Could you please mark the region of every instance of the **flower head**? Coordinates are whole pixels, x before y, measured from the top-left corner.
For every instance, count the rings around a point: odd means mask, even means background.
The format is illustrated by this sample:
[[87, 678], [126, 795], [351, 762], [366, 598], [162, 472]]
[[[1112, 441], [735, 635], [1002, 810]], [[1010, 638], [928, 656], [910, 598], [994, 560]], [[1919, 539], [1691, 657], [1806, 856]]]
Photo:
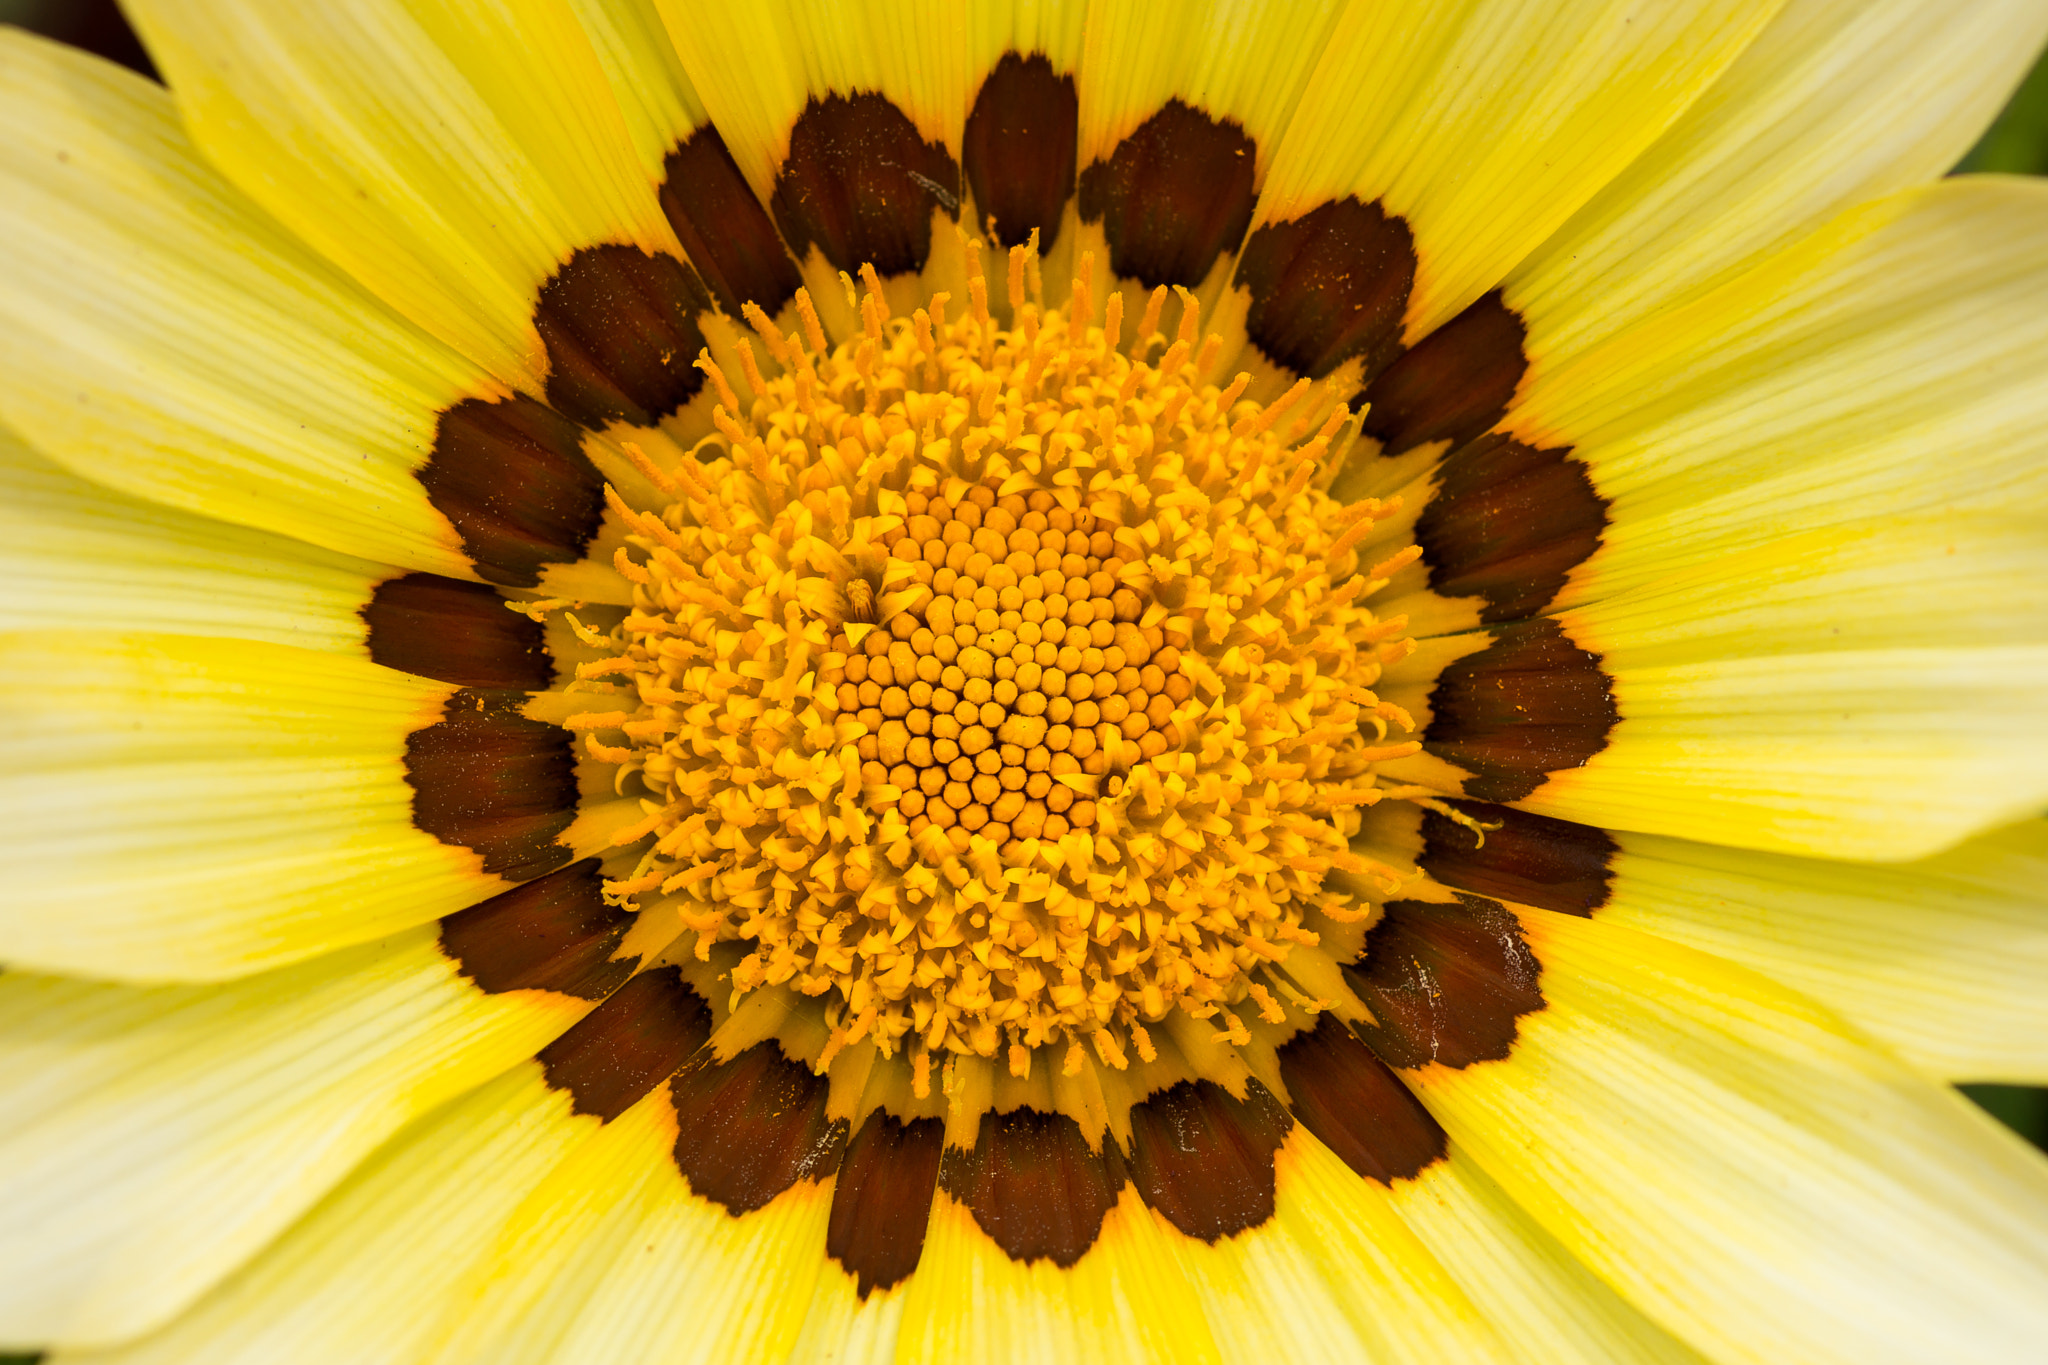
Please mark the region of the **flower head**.
[[2039, 5], [1573, 4], [675, 6], [662, 0], [368, 1], [315, 9], [143, 0], [133, 10], [170, 92], [18, 35], [0, 42], [0, 225], [17, 268], [0, 288], [7, 831], [18, 879], [1, 914], [1, 1343], [108, 1361], [884, 1359], [2026, 1360], [2048, 1326], [2048, 1172], [1943, 1083], [2048, 1078], [2040, 891], [2048, 882], [2048, 540], [2043, 530], [2048, 196], [2017, 181], [1937, 182], [2048, 32]]

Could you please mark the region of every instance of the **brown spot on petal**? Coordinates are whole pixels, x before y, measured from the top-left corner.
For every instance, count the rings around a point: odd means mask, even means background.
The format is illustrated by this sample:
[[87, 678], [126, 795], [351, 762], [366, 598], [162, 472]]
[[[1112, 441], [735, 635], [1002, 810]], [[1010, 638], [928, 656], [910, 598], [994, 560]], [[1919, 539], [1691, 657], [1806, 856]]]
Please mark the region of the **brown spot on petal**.
[[1244, 1102], [1210, 1081], [1183, 1082], [1131, 1108], [1133, 1147], [1129, 1176], [1145, 1202], [1186, 1235], [1210, 1242], [1262, 1224], [1275, 1213], [1274, 1154], [1293, 1124], [1286, 1111], [1257, 1080], [1250, 1080]]
[[1149, 286], [1195, 285], [1205, 278], [1221, 253], [1236, 248], [1248, 228], [1255, 200], [1255, 146], [1236, 122], [1213, 119], [1175, 98], [1120, 142], [1108, 160], [1091, 164], [1079, 177], [1079, 212], [1084, 221], [1101, 221], [1114, 273]]
[[459, 686], [492, 689], [544, 690], [552, 684], [553, 672], [541, 624], [509, 609], [503, 596], [489, 586], [427, 573], [412, 573], [381, 582], [362, 611], [371, 659], [380, 664]]
[[1076, 192], [1078, 102], [1073, 77], [1056, 73], [1044, 55], [1022, 56], [1013, 50], [998, 62], [982, 85], [966, 123], [962, 146], [962, 166], [978, 212], [995, 220], [995, 238], [1006, 247], [1026, 243], [1033, 228], [1040, 232], [1040, 249], [1049, 251], [1058, 234], [1066, 203]]
[[518, 882], [533, 878], [564, 863], [569, 852], [554, 841], [572, 821], [578, 797], [570, 735], [560, 728], [528, 719], [518, 711], [524, 696], [461, 689], [445, 702], [442, 721], [410, 734], [404, 761], [409, 783], [414, 789], [414, 822], [420, 829], [445, 843], [468, 848], [480, 856], [485, 872]]
[[1418, 865], [1445, 886], [1567, 914], [1587, 916], [1607, 901], [1612, 877], [1611, 861], [1619, 846], [1605, 830], [1504, 807], [1459, 801], [1458, 809], [1491, 827], [1482, 839], [1473, 831], [1435, 812], [1425, 812], [1421, 823], [1425, 849]]
[[1063, 1268], [1073, 1265], [1095, 1240], [1126, 1179], [1125, 1164], [1114, 1141], [1106, 1142], [1101, 1153], [1091, 1151], [1077, 1123], [1069, 1116], [1021, 1109], [983, 1116], [973, 1149], [948, 1148], [940, 1169], [939, 1185], [970, 1210], [979, 1226], [1013, 1259], [1024, 1263], [1045, 1257]]
[[592, 1114], [609, 1123], [666, 1078], [710, 1036], [710, 1013], [673, 967], [660, 967], [633, 978], [537, 1055], [549, 1085], [572, 1094], [574, 1112]]
[[1249, 239], [1239, 259], [1236, 280], [1251, 292], [1246, 327], [1251, 340], [1268, 358], [1298, 374], [1320, 379], [1354, 356], [1364, 357], [1363, 377], [1370, 380], [1400, 353], [1401, 323], [1414, 280], [1416, 261], [1412, 234], [1403, 220], [1386, 214], [1380, 206], [1351, 198], [1321, 205], [1300, 218], [1261, 226]]
[[443, 919], [440, 938], [442, 948], [481, 989], [493, 993], [527, 989], [546, 990], [588, 999], [602, 999], [626, 981], [638, 959], [612, 960], [634, 916], [603, 901], [601, 868], [597, 859], [585, 859], [523, 884]]
[[1501, 627], [1489, 646], [1444, 668], [1428, 702], [1433, 717], [1425, 733], [1425, 750], [1471, 773], [1464, 785], [1465, 796], [1494, 803], [1519, 800], [1539, 788], [1548, 773], [1580, 767], [1602, 749], [1619, 713], [1598, 657], [1572, 642], [1553, 619], [1543, 618]]
[[440, 415], [433, 455], [416, 473], [433, 506], [451, 521], [480, 576], [494, 583], [525, 587], [536, 586], [543, 565], [578, 561], [602, 520], [602, 479], [580, 449], [584, 429], [540, 403], [522, 396], [501, 401], [465, 400]]
[[903, 1123], [882, 1111], [873, 1112], [847, 1147], [834, 1191], [827, 1232], [827, 1252], [855, 1277], [859, 1296], [896, 1285], [912, 1273], [920, 1260], [942, 1156], [944, 1129], [940, 1120], [928, 1118]]
[[789, 302], [802, 281], [767, 213], [740, 172], [717, 130], [708, 124], [693, 133], [667, 156], [659, 199], [667, 218], [701, 277], [725, 312], [737, 319], [744, 302], [758, 303], [771, 317]]
[[1281, 1076], [1289, 1092], [1294, 1116], [1359, 1175], [1387, 1184], [1413, 1177], [1447, 1154], [1447, 1139], [1443, 1129], [1392, 1071], [1338, 1020], [1326, 1013], [1313, 1030], [1299, 1035], [1279, 1050]]
[[1359, 966], [1344, 969], [1348, 981], [1376, 1022], [1352, 1026], [1382, 1061], [1396, 1068], [1415, 1068], [1435, 1063], [1454, 1068], [1508, 1057], [1518, 1032], [1517, 1018], [1543, 1007], [1537, 961], [1525, 943], [1518, 919], [1497, 901], [1461, 894], [1456, 905], [1404, 900], [1386, 903], [1384, 916], [1368, 934]]
[[811, 99], [791, 130], [789, 150], [777, 176], [770, 207], [783, 236], [800, 259], [815, 244], [834, 267], [851, 272], [870, 262], [882, 276], [921, 271], [930, 252], [931, 215], [935, 206], [958, 217], [959, 170], [943, 146], [925, 142], [908, 116], [881, 94], [867, 92]]
[[631, 245], [607, 245], [579, 250], [542, 288], [534, 320], [551, 362], [546, 394], [550, 406], [587, 427], [600, 428], [614, 421], [649, 427], [686, 404], [701, 389], [705, 375], [693, 364], [705, 343], [696, 318], [711, 307], [709, 297], [693, 270], [670, 254], [651, 254]]
[[679, 1130], [673, 1154], [676, 1165], [696, 1194], [719, 1204], [736, 1216], [763, 1207], [799, 1180], [826, 1178], [838, 1167], [847, 1125], [825, 1115], [828, 1081], [782, 1055], [778, 1044], [764, 1041], [722, 1064], [707, 1049], [676, 1074], [670, 1088]]
[[1587, 469], [1564, 449], [1537, 450], [1500, 434], [1479, 437], [1449, 454], [1438, 471], [1435, 490], [1419, 519], [1415, 536], [1424, 549], [1431, 587], [1445, 596], [1479, 596], [1487, 600], [1480, 620], [1491, 623], [1523, 619], [1542, 612], [1565, 584], [1571, 570], [1598, 547], [1607, 524], [1607, 500], [1595, 493]]
[[1481, 435], [1502, 417], [1527, 366], [1522, 347], [1526, 332], [1519, 317], [1504, 305], [1498, 289], [1480, 298], [1396, 359], [1368, 387], [1363, 397], [1370, 406], [1361, 429], [1381, 441], [1388, 456], [1441, 439], [1460, 444]]

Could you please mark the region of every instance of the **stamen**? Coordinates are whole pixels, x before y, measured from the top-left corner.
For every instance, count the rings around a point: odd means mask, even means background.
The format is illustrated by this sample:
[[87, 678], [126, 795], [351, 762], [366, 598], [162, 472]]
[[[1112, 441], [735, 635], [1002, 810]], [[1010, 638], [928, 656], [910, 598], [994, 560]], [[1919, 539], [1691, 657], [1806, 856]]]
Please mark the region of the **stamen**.
[[860, 331], [833, 350], [808, 292], [794, 296], [801, 334], [782, 335], [755, 305], [742, 312], [782, 373], [763, 377], [744, 338], [736, 362], [753, 395], [748, 412], [708, 352], [697, 359], [720, 399], [711, 420], [722, 438], [667, 471], [629, 442], [623, 456], [674, 505], [657, 514], [606, 493], [629, 538], [614, 560], [634, 589], [634, 607], [610, 633], [577, 632], [614, 656], [577, 667], [593, 707], [569, 720], [590, 755], [638, 775], [646, 815], [617, 836], [642, 850], [614, 896], [660, 894], [692, 933], [700, 961], [720, 942], [742, 946], [728, 970], [735, 994], [773, 986], [826, 1002], [820, 1070], [860, 1042], [908, 1059], [912, 1094], [929, 1096], [932, 1065], [978, 1054], [1027, 1079], [1042, 1048], [1060, 1083], [1159, 1061], [1151, 1028], [1201, 1019], [1221, 1044], [1247, 1046], [1252, 1013], [1275, 1026], [1321, 1006], [1283, 980], [1287, 956], [1319, 942], [1310, 926], [1359, 922], [1372, 912], [1353, 886], [1394, 887], [1401, 874], [1349, 850], [1365, 809], [1422, 790], [1381, 783], [1372, 766], [1417, 752], [1406, 713], [1374, 694], [1382, 665], [1409, 647], [1402, 620], [1379, 621], [1361, 604], [1418, 552], [1403, 546], [1361, 575], [1353, 557], [1399, 504], [1338, 505], [1313, 484], [1352, 410], [1303, 381], [1270, 405], [1244, 410], [1249, 373], [1220, 389], [1203, 381], [1225, 348], [1185, 289], [1173, 340], [1148, 364], [1169, 293], [1154, 289], [1126, 352], [1124, 293], [1108, 293], [1096, 332], [1092, 255], [1082, 255], [1067, 308], [1045, 308], [1035, 241], [1007, 253], [1012, 327], [990, 316], [980, 242], [968, 242], [968, 313], [949, 323], [939, 294], [897, 326], [874, 268], [839, 276]]

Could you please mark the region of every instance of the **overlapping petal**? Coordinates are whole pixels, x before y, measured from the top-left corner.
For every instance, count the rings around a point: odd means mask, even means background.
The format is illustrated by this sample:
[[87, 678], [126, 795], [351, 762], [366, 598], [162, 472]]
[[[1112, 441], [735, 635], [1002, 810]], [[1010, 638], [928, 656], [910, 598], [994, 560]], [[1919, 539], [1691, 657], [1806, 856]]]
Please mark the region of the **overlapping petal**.
[[431, 930], [414, 930], [381, 943], [226, 985], [131, 986], [80, 982], [11, 971], [0, 978], [1, 1080], [10, 1116], [0, 1168], [11, 1210], [0, 1252], [9, 1268], [0, 1298], [0, 1340], [10, 1345], [107, 1343], [153, 1328], [198, 1297], [319, 1199], [404, 1122], [534, 1053], [588, 1005], [538, 993], [485, 997], [437, 950]]
[[134, 495], [391, 564], [465, 576], [471, 571], [453, 529], [412, 475], [433, 445], [436, 412], [461, 397], [491, 392], [476, 368], [393, 314], [250, 204], [193, 150], [162, 89], [107, 64], [12, 31], [0, 36], [0, 179], [11, 265], [0, 285], [0, 415], [50, 457]]

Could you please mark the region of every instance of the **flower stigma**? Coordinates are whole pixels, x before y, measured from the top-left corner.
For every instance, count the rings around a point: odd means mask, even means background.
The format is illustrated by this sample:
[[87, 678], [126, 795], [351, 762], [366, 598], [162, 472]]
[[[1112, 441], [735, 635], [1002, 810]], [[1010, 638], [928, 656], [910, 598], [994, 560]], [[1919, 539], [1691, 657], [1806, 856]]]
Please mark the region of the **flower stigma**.
[[842, 280], [863, 331], [831, 348], [807, 293], [796, 298], [804, 333], [784, 335], [752, 304], [747, 318], [781, 372], [764, 379], [748, 342], [738, 348], [750, 404], [707, 353], [697, 361], [715, 387], [717, 435], [668, 472], [628, 452], [671, 503], [647, 512], [608, 492], [630, 535], [615, 563], [634, 585], [634, 608], [600, 643], [609, 657], [580, 665], [578, 688], [615, 693], [616, 706], [570, 718], [592, 756], [639, 780], [645, 817], [615, 842], [647, 841], [636, 867], [606, 887], [619, 902], [672, 904], [704, 961], [715, 944], [744, 950], [729, 972], [734, 1001], [770, 986], [821, 999], [828, 1037], [815, 1068], [861, 1040], [911, 1057], [922, 1096], [933, 1060], [973, 1053], [1028, 1076], [1036, 1049], [1063, 1049], [1070, 1076], [1091, 1048], [1105, 1067], [1155, 1060], [1154, 1028], [1204, 1020], [1215, 1039], [1244, 1042], [1240, 1005], [1280, 1023], [1283, 1000], [1312, 1013], [1323, 1004], [1287, 964], [1326, 925], [1368, 920], [1395, 874], [1351, 849], [1364, 806], [1422, 794], [1377, 780], [1374, 764], [1417, 752], [1411, 717], [1373, 692], [1384, 667], [1412, 650], [1402, 616], [1381, 621], [1364, 604], [1418, 549], [1367, 565], [1359, 547], [1398, 502], [1338, 503], [1323, 488], [1357, 429], [1351, 408], [1301, 382], [1269, 405], [1244, 400], [1248, 374], [1221, 388], [1200, 382], [1222, 348], [1186, 292], [1176, 338], [1157, 331], [1168, 292], [1157, 289], [1127, 346], [1121, 292], [1095, 317], [1086, 257], [1067, 310], [1036, 302], [1034, 249], [1010, 253], [1011, 326], [993, 317], [974, 249], [969, 306], [952, 318], [943, 292], [908, 317], [892, 316], [872, 269]]

